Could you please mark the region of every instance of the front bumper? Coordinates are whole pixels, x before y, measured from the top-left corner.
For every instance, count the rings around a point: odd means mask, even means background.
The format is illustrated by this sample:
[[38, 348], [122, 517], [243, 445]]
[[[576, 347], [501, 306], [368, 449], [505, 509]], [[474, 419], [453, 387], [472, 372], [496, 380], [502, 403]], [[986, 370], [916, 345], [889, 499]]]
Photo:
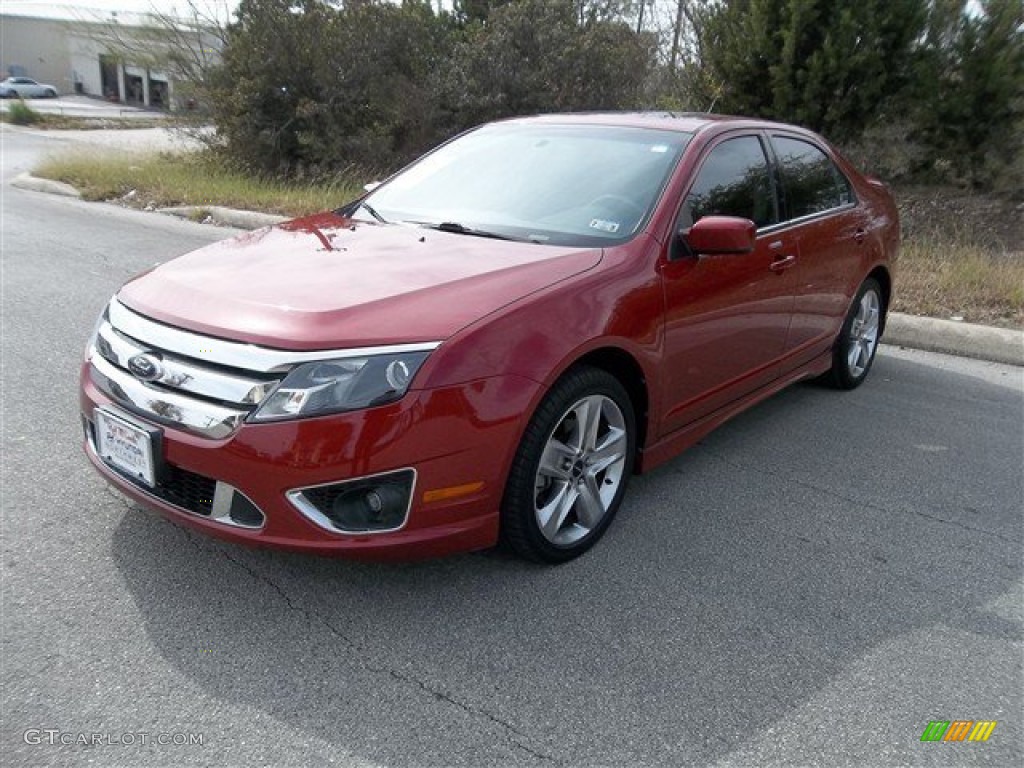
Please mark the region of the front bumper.
[[[193, 497], [205, 487], [238, 491], [263, 515], [243, 526], [205, 512], [207, 506], [188, 502], [185, 495], [149, 489], [109, 467], [96, 453], [89, 433], [96, 407], [124, 408], [95, 387], [87, 361], [81, 374], [80, 405], [86, 427], [85, 452], [108, 482], [142, 506], [211, 535], [246, 544], [333, 555], [379, 559], [406, 559], [435, 556], [490, 547], [497, 541], [499, 507], [508, 469], [537, 385], [519, 377], [495, 377], [440, 389], [411, 391], [397, 403], [359, 411], [300, 420], [242, 425], [224, 439], [211, 439], [147, 420], [143, 414], [131, 413], [131, 419], [160, 427], [160, 459], [166, 470], [199, 483]], [[406, 519], [399, 529], [387, 532], [346, 534], [326, 529], [305, 516], [288, 496], [289, 491], [402, 470], [414, 469], [415, 481]]]

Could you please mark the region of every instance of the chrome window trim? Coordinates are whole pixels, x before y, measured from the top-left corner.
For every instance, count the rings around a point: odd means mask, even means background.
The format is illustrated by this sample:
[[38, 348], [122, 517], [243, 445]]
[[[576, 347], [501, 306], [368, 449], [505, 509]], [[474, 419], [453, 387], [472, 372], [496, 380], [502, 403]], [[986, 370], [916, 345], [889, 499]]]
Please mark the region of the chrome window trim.
[[262, 373], [280, 373], [299, 363], [409, 352], [433, 351], [440, 345], [440, 341], [369, 347], [302, 351], [290, 351], [225, 340], [178, 329], [149, 319], [129, 309], [115, 298], [108, 307], [109, 321], [117, 330], [139, 342], [188, 358], [203, 359], [207, 356], [214, 364]]
[[118, 368], [98, 354], [93, 354], [91, 360], [91, 377], [94, 383], [105, 395], [126, 408], [155, 422], [176, 426], [211, 439], [222, 439], [233, 433], [249, 413], [249, 409], [231, 408], [180, 395], [150, 386], [136, 379], [129, 373]]
[[844, 212], [858, 207], [858, 202], [851, 202], [835, 207], [802, 216], [794, 219], [790, 219], [757, 229], [756, 235], [759, 237], [763, 234], [774, 233], [791, 226], [798, 226], [813, 220], [824, 218]]
[[[414, 467], [401, 467], [382, 472], [354, 477], [344, 478], [302, 487], [286, 491], [285, 495], [289, 502], [304, 516], [318, 526], [331, 533], [348, 536], [364, 536], [396, 532], [404, 529], [408, 522], [412, 504], [418, 482], [418, 473]], [[369, 531], [354, 531], [338, 528], [327, 516], [322, 513], [303, 495], [303, 491], [318, 488], [346, 484], [409, 471], [413, 474], [406, 511], [401, 524], [394, 528]]]

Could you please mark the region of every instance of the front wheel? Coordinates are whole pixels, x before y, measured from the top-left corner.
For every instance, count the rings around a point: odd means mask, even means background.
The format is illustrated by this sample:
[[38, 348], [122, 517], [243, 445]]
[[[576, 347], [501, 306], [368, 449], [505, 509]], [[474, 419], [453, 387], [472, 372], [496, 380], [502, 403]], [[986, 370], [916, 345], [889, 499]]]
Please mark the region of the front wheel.
[[849, 390], [857, 387], [865, 380], [873, 362], [881, 332], [881, 321], [885, 308], [879, 283], [873, 278], [868, 278], [859, 289], [834, 346], [832, 368], [827, 375], [829, 383], [837, 388]]
[[552, 387], [532, 417], [513, 460], [501, 508], [502, 539], [520, 556], [542, 562], [561, 563], [583, 554], [606, 532], [621, 502], [632, 470], [636, 430], [632, 403], [622, 384], [605, 370], [581, 366], [569, 372]]
[[58, 96], [57, 92], [53, 89], [48, 89], [44, 95], [48, 98], [55, 98]]

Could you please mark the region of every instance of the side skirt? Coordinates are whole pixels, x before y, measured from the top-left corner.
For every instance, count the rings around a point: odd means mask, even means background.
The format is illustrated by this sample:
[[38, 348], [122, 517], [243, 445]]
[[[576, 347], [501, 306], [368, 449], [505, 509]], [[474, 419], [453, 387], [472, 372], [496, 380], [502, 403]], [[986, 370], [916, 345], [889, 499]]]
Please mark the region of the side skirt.
[[641, 450], [636, 468], [637, 473], [647, 472], [675, 457], [728, 420], [793, 384], [800, 381], [820, 376], [830, 370], [832, 362], [832, 352], [831, 347], [806, 364], [756, 391], [723, 407], [717, 411], [671, 433]]

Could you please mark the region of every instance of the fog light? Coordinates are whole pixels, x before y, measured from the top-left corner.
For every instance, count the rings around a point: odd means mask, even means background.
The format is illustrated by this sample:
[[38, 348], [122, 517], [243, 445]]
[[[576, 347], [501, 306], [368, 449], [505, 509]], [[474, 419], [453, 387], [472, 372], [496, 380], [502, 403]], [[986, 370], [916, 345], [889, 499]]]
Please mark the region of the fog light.
[[336, 496], [327, 515], [339, 529], [352, 531], [375, 530], [394, 528], [400, 526], [404, 518], [408, 499], [402, 488], [394, 484], [382, 484], [368, 488], [350, 489]]
[[408, 511], [415, 477], [414, 471], [410, 469], [371, 477], [289, 492], [288, 496], [292, 503], [310, 519], [327, 529], [347, 533], [364, 533], [396, 530], [404, 525]]

